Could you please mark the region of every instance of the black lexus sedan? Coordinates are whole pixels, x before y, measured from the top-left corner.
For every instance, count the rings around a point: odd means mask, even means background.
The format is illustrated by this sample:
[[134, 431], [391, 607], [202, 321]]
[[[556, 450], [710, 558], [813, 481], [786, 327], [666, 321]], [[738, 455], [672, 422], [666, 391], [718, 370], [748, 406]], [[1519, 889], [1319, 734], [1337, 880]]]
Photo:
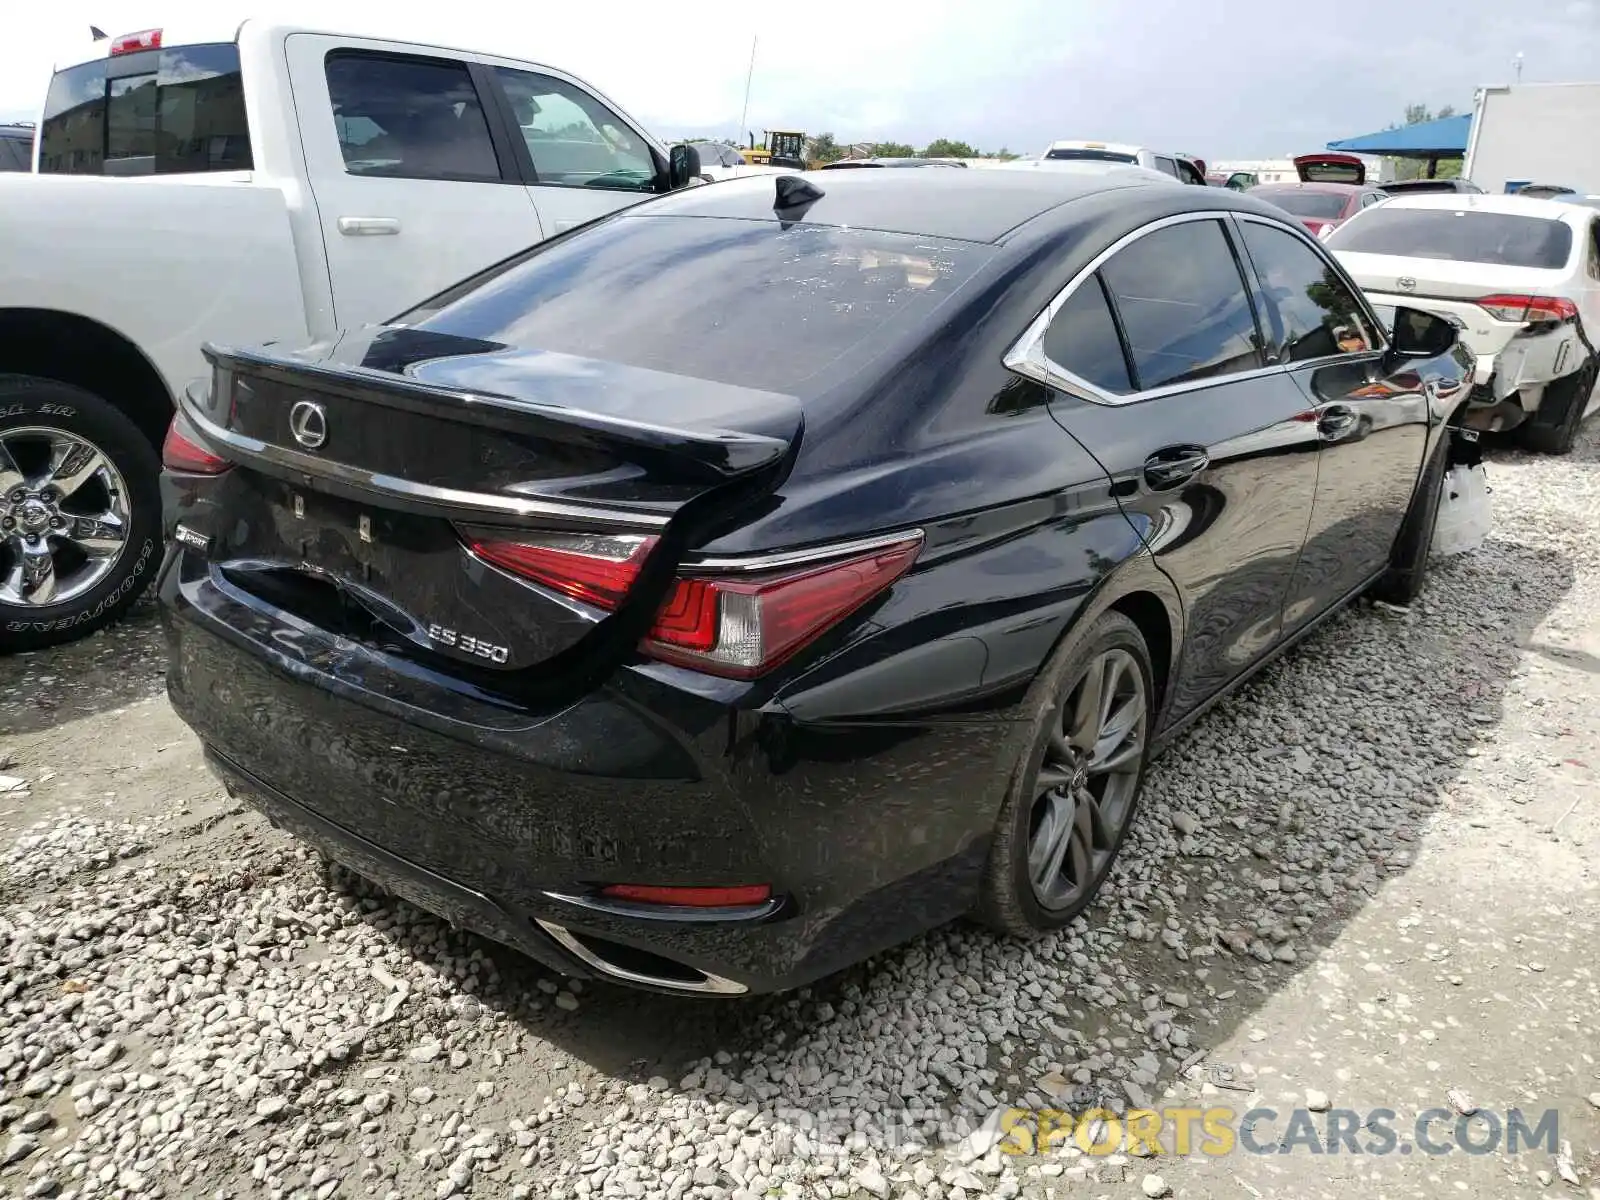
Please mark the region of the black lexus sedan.
[[566, 972], [677, 992], [736, 993], [789, 989], [968, 913], [1019, 936], [1060, 926], [1087, 905], [1133, 820], [1147, 763], [1204, 709], [1354, 596], [1404, 602], [1420, 589], [1441, 483], [1473, 371], [1447, 322], [1399, 309], [1391, 336], [1334, 260], [1287, 213], [1242, 194], [1106, 176], [966, 170], [760, 176], [666, 196], [562, 234], [379, 326], [310, 344], [207, 349], [214, 376], [184, 396], [164, 451], [169, 552], [159, 580], [170, 647], [169, 694], [227, 785], [283, 827], [403, 897]]

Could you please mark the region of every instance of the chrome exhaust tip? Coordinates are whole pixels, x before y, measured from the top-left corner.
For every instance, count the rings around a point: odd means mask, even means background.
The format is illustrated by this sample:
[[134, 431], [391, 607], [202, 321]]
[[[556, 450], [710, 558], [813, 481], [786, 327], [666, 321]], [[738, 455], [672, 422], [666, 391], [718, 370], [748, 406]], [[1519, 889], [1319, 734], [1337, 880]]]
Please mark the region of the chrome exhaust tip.
[[[744, 984], [673, 961], [653, 952], [638, 951], [596, 938], [585, 938], [552, 921], [536, 918], [536, 924], [577, 959], [601, 975], [627, 983], [696, 994], [738, 995], [749, 991]], [[605, 952], [632, 960], [632, 965], [605, 958]], [[606, 948], [604, 953], [590, 943], [598, 943]]]

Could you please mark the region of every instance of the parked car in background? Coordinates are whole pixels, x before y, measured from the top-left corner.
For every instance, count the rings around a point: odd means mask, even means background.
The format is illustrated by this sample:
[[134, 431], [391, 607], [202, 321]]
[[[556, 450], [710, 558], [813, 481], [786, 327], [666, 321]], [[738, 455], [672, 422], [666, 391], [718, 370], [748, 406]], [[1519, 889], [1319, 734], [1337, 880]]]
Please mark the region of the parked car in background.
[[1093, 159], [1019, 159], [993, 162], [987, 166], [989, 170], [1028, 171], [1086, 177], [1112, 177], [1177, 186], [1183, 186], [1177, 178], [1164, 172], [1121, 161]]
[[709, 181], [721, 178], [732, 177], [738, 169], [748, 165], [741, 152], [729, 144], [706, 141], [690, 142], [699, 155], [702, 175]]
[[1231, 190], [1242, 191], [1252, 188], [1259, 183], [1258, 177], [1251, 172], [1239, 171], [1226, 172], [1222, 171], [1214, 171], [1207, 174], [1206, 179], [1207, 186], [1224, 187]]
[[862, 168], [897, 168], [948, 167], [965, 168], [969, 165], [962, 160], [952, 159], [909, 157], [881, 157], [883, 158], [843, 159], [822, 165], [821, 170], [832, 170]]
[[1375, 303], [1422, 307], [1451, 319], [1477, 358], [1475, 385], [1502, 408], [1501, 428], [1516, 428], [1523, 442], [1532, 449], [1559, 454], [1570, 450], [1581, 422], [1593, 408], [1597, 371], [1596, 339], [1600, 336], [1600, 214], [1578, 205], [1515, 195], [1400, 195], [1353, 218], [1332, 235], [1327, 245]]
[[34, 128], [33, 124], [11, 123], [0, 125], [0, 171], [11, 172], [26, 172], [32, 170]]
[[1261, 184], [1249, 189], [1252, 196], [1273, 204], [1299, 219], [1310, 233], [1325, 239], [1344, 221], [1363, 209], [1384, 201], [1387, 197], [1383, 190], [1358, 184], [1334, 183], [1302, 183]]
[[1461, 178], [1449, 179], [1434, 178], [1394, 181], [1379, 185], [1382, 190], [1391, 195], [1446, 194], [1483, 194], [1484, 190], [1470, 180]]
[[1181, 155], [1155, 151], [1135, 145], [1077, 140], [1057, 140], [1039, 158], [1046, 161], [1093, 161], [1132, 164], [1159, 171], [1188, 184], [1205, 185], [1203, 170], [1196, 169], [1195, 162]]
[[1259, 184], [1251, 189], [1253, 195], [1274, 204], [1295, 216], [1316, 236], [1326, 238], [1342, 222], [1361, 210], [1385, 199], [1384, 192], [1367, 184], [1365, 164], [1358, 156], [1342, 153], [1323, 152], [1299, 156], [1293, 160], [1299, 181]]
[[212, 383], [185, 393], [166, 448], [169, 552], [160, 578], [173, 702], [230, 788], [302, 838], [404, 897], [567, 971], [666, 991], [727, 994], [793, 988], [968, 912], [1021, 936], [1063, 927], [1087, 906], [1106, 877], [1134, 817], [1149, 760], [1211, 703], [1359, 594], [1406, 601], [1419, 591], [1471, 361], [1446, 321], [1407, 309], [1389, 339], [1345, 273], [1302, 228], [1267, 203], [1107, 172], [869, 171], [726, 181], [625, 211], [489, 269], [385, 324], [318, 341], [211, 349]]
[[1295, 157], [1292, 161], [1299, 181], [1306, 183], [1319, 183], [1361, 186], [1367, 183], [1366, 163], [1356, 155], [1333, 152], [1315, 152]]
[[567, 72], [497, 56], [333, 34], [250, 20], [216, 36], [159, 29], [107, 40], [100, 56], [56, 71], [38, 127], [40, 177], [0, 175], [0, 448], [0, 497], [0, 650], [31, 648], [80, 636], [111, 620], [138, 597], [159, 563], [158, 449], [179, 391], [205, 369], [201, 341], [299, 338], [384, 319], [452, 281], [542, 240], [700, 178], [692, 147], [665, 148], [601, 93]]
[[1576, 189], [1565, 185], [1529, 183], [1516, 188], [1512, 194], [1526, 197], [1547, 199], [1576, 194]]

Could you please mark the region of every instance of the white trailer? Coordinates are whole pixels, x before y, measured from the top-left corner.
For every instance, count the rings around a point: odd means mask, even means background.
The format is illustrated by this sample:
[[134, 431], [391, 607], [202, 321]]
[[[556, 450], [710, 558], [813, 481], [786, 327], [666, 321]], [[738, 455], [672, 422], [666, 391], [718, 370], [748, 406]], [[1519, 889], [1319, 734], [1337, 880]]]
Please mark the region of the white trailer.
[[1487, 87], [1478, 90], [1463, 174], [1487, 192], [1500, 193], [1530, 183], [1563, 185], [1584, 193], [1600, 191], [1600, 82], [1581, 83], [1540, 83]]

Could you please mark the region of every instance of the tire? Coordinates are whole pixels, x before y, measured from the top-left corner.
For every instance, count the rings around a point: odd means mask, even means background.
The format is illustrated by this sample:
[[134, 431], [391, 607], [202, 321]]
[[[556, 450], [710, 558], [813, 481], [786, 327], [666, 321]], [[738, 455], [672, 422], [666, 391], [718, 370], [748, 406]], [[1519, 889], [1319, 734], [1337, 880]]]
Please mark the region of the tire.
[[1540, 405], [1532, 420], [1523, 424], [1518, 430], [1519, 440], [1523, 447], [1536, 452], [1557, 455], [1570, 454], [1583, 420], [1584, 411], [1595, 384], [1599, 360], [1592, 356], [1579, 371], [1547, 385]]
[[[20, 375], [0, 375], [0, 510], [0, 652], [27, 651], [76, 640], [115, 621], [144, 593], [161, 560], [160, 465], [154, 448], [131, 420], [101, 397], [67, 384]], [[59, 460], [57, 474], [50, 474], [52, 457]], [[40, 598], [40, 587], [48, 587], [48, 598]]]
[[[1149, 651], [1137, 625], [1119, 613], [1107, 612], [1056, 650], [1028, 696], [1033, 713], [1028, 748], [1015, 767], [997, 820], [975, 916], [993, 929], [1016, 936], [1031, 936], [1064, 926], [1089, 905], [1108, 874], [1135, 815], [1142, 790], [1154, 717], [1154, 683]], [[1113, 775], [1085, 771], [1080, 750], [1076, 768], [1065, 759], [1069, 739], [1057, 733], [1072, 722], [1090, 672], [1104, 672], [1114, 662], [1119, 673], [1108, 720], [1095, 722], [1105, 728], [1126, 709], [1129, 737], [1106, 748], [1101, 761], [1115, 761], [1120, 751], [1133, 757]], [[1044, 884], [1036, 887], [1030, 864], [1044, 866], [1050, 831], [1062, 831], [1065, 843], [1054, 872], [1043, 869]], [[1051, 777], [1062, 781], [1044, 792]]]
[[1425, 584], [1427, 564], [1442, 496], [1452, 434], [1446, 428], [1418, 485], [1391, 552], [1390, 567], [1370, 590], [1371, 597], [1389, 604], [1407, 606], [1419, 597]]

